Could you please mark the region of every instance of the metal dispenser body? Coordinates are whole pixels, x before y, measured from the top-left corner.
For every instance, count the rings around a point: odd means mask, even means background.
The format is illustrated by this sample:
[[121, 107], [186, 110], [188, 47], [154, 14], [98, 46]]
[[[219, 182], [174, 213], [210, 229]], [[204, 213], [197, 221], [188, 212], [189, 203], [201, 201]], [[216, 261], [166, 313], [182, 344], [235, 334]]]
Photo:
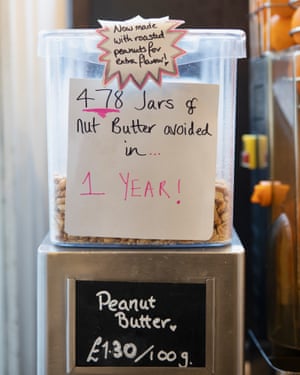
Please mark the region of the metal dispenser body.
[[[47, 240], [39, 246], [38, 261], [38, 375], [75, 374], [142, 374], [203, 374], [242, 375], [244, 365], [244, 249], [235, 235], [233, 245], [217, 248], [207, 248], [188, 250], [161, 249], [143, 250], [101, 250], [70, 248], [62, 249], [51, 244]], [[148, 327], [134, 329], [117, 327], [114, 316], [116, 312], [112, 306], [112, 325], [104, 338], [105, 327], [109, 322], [109, 317], [104, 318], [97, 306], [95, 293], [90, 301], [79, 307], [80, 292], [75, 284], [94, 282], [97, 291], [101, 290], [100, 286], [117, 283], [130, 284], [120, 300], [132, 300], [137, 286], [145, 288], [154, 283], [156, 289], [151, 296], [156, 300], [155, 309], [145, 311], [154, 318]], [[167, 329], [161, 329], [157, 319], [165, 315], [168, 309], [163, 307], [166, 300], [181, 287], [187, 287], [186, 304], [178, 299], [172, 307], [168, 317], [161, 320]], [[89, 328], [81, 323], [85, 316], [92, 317], [91, 331], [84, 337]], [[198, 335], [202, 344], [194, 345], [194, 332], [198, 332], [199, 327], [203, 328]], [[183, 324], [190, 333], [188, 338], [184, 339], [180, 334]], [[193, 314], [193, 306], [198, 303], [202, 313]], [[167, 287], [166, 294], [159, 297], [159, 289]], [[168, 318], [172, 321], [174, 332], [168, 329]], [[197, 289], [193, 292], [192, 286], [204, 289], [204, 296]], [[193, 350], [197, 351], [193, 359]], [[96, 315], [91, 315], [94, 308]], [[110, 290], [108, 285], [105, 290]]]
[[245, 33], [240, 30], [172, 30], [169, 18], [144, 20], [139, 16], [123, 22], [100, 21], [104, 26], [99, 30], [62, 30], [40, 33], [40, 55], [44, 57], [46, 68], [49, 186], [49, 236], [38, 250], [38, 375], [89, 374], [117, 375], [158, 374], [239, 375], [243, 374], [244, 250], [233, 230], [234, 151], [237, 59], [245, 56]]

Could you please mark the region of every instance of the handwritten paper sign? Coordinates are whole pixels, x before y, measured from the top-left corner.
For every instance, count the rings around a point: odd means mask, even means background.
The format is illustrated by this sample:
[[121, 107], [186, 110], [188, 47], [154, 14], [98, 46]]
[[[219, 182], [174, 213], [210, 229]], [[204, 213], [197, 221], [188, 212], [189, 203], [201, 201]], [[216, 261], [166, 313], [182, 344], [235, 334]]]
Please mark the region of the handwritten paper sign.
[[76, 366], [81, 367], [127, 366], [176, 367], [205, 367], [206, 345], [206, 284], [143, 283], [86, 281], [76, 281]]
[[210, 84], [167, 82], [160, 88], [149, 81], [142, 91], [133, 86], [120, 90], [113, 85], [103, 87], [98, 80], [72, 79], [70, 83], [68, 165], [67, 178], [66, 211], [66, 232], [71, 235], [156, 239], [207, 240], [211, 237], [213, 229], [216, 160], [218, 104], [218, 86]]
[[100, 61], [105, 64], [104, 81], [104, 85], [117, 76], [120, 89], [124, 88], [128, 81], [135, 83], [139, 88], [143, 88], [149, 77], [159, 84], [161, 83], [162, 75], [177, 76], [179, 71], [175, 60], [186, 52], [175, 45], [179, 39], [183, 37], [186, 32], [185, 30], [174, 30], [185, 21], [169, 20], [168, 17], [156, 19], [146, 19], [138, 16], [134, 18], [123, 22], [99, 20], [102, 28], [97, 30], [102, 39], [97, 46], [101, 50]]

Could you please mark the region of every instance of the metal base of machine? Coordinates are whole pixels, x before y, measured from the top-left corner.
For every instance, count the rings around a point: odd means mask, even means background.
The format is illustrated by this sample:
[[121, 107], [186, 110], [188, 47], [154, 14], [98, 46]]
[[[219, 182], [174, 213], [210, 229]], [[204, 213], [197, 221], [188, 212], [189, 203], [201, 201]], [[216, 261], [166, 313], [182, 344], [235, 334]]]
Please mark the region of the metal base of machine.
[[249, 347], [248, 354], [251, 366], [251, 375], [269, 375], [273, 374], [280, 375], [300, 375], [300, 351], [298, 354], [294, 351], [286, 351], [281, 354], [277, 354], [275, 355], [271, 353], [271, 346], [269, 342], [265, 340], [259, 340], [256, 336], [253, 331], [249, 330], [247, 335], [248, 339]]
[[[54, 246], [47, 240], [39, 246], [38, 255], [38, 375], [90, 374], [105, 375], [174, 375], [242, 375], [244, 366], [244, 281], [245, 251], [236, 235], [232, 244], [222, 247], [189, 248], [125, 249], [100, 249], [66, 248]], [[191, 304], [179, 301], [173, 305], [168, 303], [169, 290], [177, 292], [178, 288], [187, 287], [189, 301], [199, 305], [199, 294], [191, 291], [190, 286], [204, 285], [206, 292], [203, 299], [204, 313], [204, 340], [203, 363], [190, 362], [183, 366], [186, 356], [179, 347], [183, 341], [169, 331], [169, 348], [166, 349], [166, 336], [160, 336], [156, 342], [149, 341], [140, 354], [141, 344], [134, 345], [144, 333], [140, 330], [125, 338], [124, 344], [121, 337], [117, 337], [110, 319], [110, 323], [106, 323], [112, 316], [100, 317], [98, 329], [106, 329], [106, 333], [97, 333], [98, 338], [90, 343], [91, 350], [89, 356], [95, 363], [83, 363], [77, 358], [81, 355], [75, 344], [86, 340], [84, 335], [90, 324], [88, 316], [93, 316], [93, 305], [89, 302], [78, 308], [79, 299], [85, 296], [91, 285], [110, 285], [114, 295], [125, 286], [125, 296], [121, 302], [125, 304], [128, 297], [128, 284], [133, 285], [133, 297], [142, 283], [142, 294], [145, 287], [154, 282], [156, 288], [149, 300], [155, 297], [158, 308], [149, 310], [146, 314], [156, 314], [162, 317], [167, 314], [178, 319], [178, 331], [183, 325], [188, 327], [180, 331], [190, 332], [186, 344], [191, 350], [200, 346], [192, 344], [194, 335], [201, 321], [201, 314], [194, 314], [192, 319], [188, 319], [191, 314]], [[132, 359], [130, 363], [121, 362], [121, 353]], [[147, 357], [147, 363], [138, 366], [141, 356]], [[113, 346], [121, 343], [123, 352], [114, 350]], [[83, 284], [84, 292], [77, 292]], [[163, 297], [159, 291], [167, 289]], [[117, 305], [111, 305], [110, 309], [114, 311]], [[92, 317], [93, 326], [98, 318]], [[159, 319], [152, 319], [156, 326]], [[160, 364], [154, 364], [159, 356]], [[83, 331], [82, 335], [78, 336], [78, 331]], [[114, 362], [107, 363], [111, 357]], [[149, 335], [154, 339], [149, 328]], [[182, 315], [188, 317], [181, 320]], [[126, 335], [126, 328], [122, 331]], [[103, 313], [97, 310], [96, 314]], [[137, 347], [138, 353], [134, 354]], [[173, 315], [178, 311], [179, 315]]]

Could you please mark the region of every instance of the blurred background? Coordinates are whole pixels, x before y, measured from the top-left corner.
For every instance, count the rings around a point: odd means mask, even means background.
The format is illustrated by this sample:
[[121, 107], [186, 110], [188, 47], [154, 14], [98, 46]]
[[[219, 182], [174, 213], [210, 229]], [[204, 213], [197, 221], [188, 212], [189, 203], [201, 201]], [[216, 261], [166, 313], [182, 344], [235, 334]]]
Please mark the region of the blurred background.
[[[15, 0], [0, 0], [0, 333], [0, 375], [34, 375], [36, 371], [36, 264], [37, 248], [48, 232], [48, 196], [44, 77], [43, 63], [38, 57], [38, 31], [61, 28], [98, 28], [97, 19], [123, 20], [138, 15], [146, 18], [167, 16], [171, 18], [185, 20], [185, 28], [238, 28], [248, 32], [248, 0], [154, 0], [150, 2], [138, 0], [29, 0], [22, 2]], [[250, 223], [250, 195], [249, 170], [240, 167], [241, 135], [249, 132], [248, 89], [248, 59], [238, 61], [236, 150], [234, 226], [246, 249], [251, 246]]]

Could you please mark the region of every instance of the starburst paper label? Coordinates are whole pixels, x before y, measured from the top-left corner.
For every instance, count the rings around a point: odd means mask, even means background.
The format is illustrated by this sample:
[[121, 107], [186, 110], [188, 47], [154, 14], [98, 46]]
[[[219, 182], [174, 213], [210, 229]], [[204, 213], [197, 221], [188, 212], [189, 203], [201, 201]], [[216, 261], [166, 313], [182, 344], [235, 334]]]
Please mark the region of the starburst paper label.
[[175, 44], [184, 36], [186, 30], [175, 29], [185, 21], [177, 20], [171, 20], [167, 17], [155, 19], [145, 19], [138, 16], [132, 19], [120, 22], [99, 20], [101, 27], [97, 31], [102, 38], [97, 46], [102, 52], [99, 57], [100, 62], [105, 63], [104, 77], [104, 85], [108, 84], [112, 79], [117, 78], [120, 89], [123, 89], [130, 80], [140, 89], [151, 79], [159, 85], [161, 85], [163, 75], [178, 76], [178, 67], [175, 60], [186, 52]]

